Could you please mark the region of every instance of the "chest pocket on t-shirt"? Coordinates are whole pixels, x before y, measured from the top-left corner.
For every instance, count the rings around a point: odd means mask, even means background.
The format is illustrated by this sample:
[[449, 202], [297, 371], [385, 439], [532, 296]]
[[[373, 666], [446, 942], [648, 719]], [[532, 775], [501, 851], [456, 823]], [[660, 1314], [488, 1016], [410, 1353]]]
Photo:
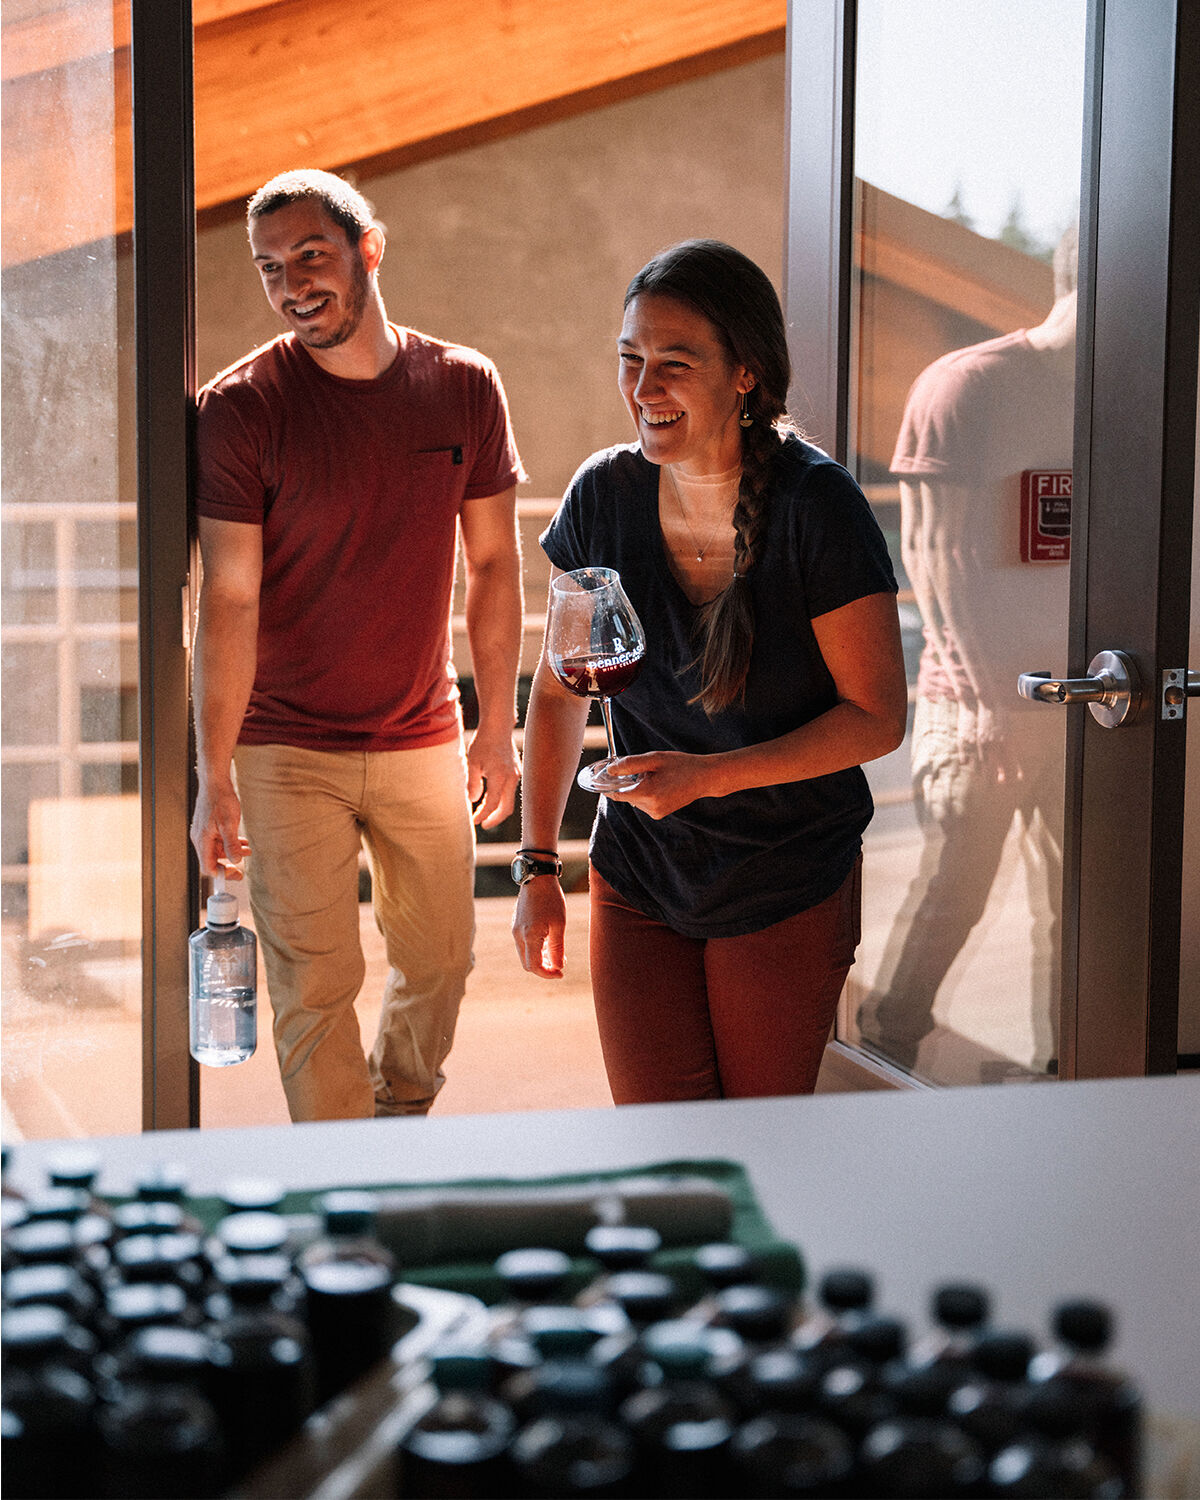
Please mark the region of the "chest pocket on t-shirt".
[[427, 507], [442, 510], [448, 505], [456, 515], [462, 502], [469, 472], [463, 445], [448, 445], [440, 448], [416, 450], [407, 455], [408, 475], [407, 488], [415, 503], [423, 509]]

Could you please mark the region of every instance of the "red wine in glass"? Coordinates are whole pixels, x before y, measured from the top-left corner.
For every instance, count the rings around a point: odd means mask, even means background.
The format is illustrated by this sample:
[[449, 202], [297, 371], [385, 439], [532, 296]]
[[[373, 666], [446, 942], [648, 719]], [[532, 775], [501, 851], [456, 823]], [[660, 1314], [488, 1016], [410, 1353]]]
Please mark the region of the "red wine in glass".
[[592, 656], [553, 657], [550, 662], [551, 669], [560, 683], [574, 694], [598, 699], [615, 696], [629, 686], [640, 669], [645, 651], [610, 657]]
[[610, 699], [632, 683], [644, 660], [645, 640], [643, 629], [614, 569], [597, 567], [574, 570], [553, 579], [546, 648], [547, 663], [559, 682], [573, 694], [599, 700], [606, 730], [608, 758], [582, 769], [577, 778], [580, 787], [595, 792], [631, 790], [642, 780], [640, 775], [615, 775], [606, 769], [617, 756], [611, 720]]

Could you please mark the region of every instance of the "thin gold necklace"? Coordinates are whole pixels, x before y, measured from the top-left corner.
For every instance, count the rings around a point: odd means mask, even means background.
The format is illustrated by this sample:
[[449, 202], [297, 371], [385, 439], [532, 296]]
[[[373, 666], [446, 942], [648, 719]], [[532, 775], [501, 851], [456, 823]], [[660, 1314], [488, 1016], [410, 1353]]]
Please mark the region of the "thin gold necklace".
[[668, 464], [664, 466], [671, 489], [693, 545], [696, 550], [696, 560], [702, 563], [705, 554], [711, 545], [722, 525], [728, 523], [722, 519], [718, 519], [705, 543], [701, 547], [691, 525], [675, 479], [672, 467]]

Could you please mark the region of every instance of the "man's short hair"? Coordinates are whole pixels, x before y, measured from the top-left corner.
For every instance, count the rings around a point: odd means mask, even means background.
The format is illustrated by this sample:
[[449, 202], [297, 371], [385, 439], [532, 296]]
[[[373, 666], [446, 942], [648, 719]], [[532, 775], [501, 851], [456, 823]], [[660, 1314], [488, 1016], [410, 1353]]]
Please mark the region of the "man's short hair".
[[376, 223], [371, 205], [360, 192], [343, 179], [331, 173], [316, 169], [297, 169], [278, 174], [256, 191], [247, 204], [247, 224], [272, 213], [291, 203], [307, 200], [316, 200], [331, 218], [342, 227], [352, 245], [357, 245], [365, 231]]

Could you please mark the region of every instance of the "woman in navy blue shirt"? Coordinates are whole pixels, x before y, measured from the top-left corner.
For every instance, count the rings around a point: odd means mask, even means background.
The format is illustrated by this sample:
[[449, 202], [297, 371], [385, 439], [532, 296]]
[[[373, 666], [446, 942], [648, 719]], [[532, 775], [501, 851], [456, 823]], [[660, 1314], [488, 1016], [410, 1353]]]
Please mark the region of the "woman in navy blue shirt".
[[[609, 1083], [617, 1103], [810, 1092], [859, 935], [861, 836], [873, 809], [861, 763], [896, 749], [905, 734], [906, 698], [892, 567], [878, 526], [851, 475], [796, 434], [785, 412], [790, 370], [780, 303], [766, 275], [740, 251], [702, 239], [664, 250], [629, 286], [619, 344], [620, 384], [638, 441], [593, 455], [580, 469], [542, 542], [555, 574], [589, 565], [615, 567], [646, 631], [647, 655], [637, 679], [612, 704], [620, 771], [643, 773], [639, 786], [601, 798], [590, 850], [590, 973]], [[543, 659], [536, 673], [526, 720], [522, 805], [525, 866], [513, 933], [524, 967], [549, 979], [562, 974], [566, 904], [552, 866], [558, 831], [580, 754], [588, 704], [558, 684]]]

